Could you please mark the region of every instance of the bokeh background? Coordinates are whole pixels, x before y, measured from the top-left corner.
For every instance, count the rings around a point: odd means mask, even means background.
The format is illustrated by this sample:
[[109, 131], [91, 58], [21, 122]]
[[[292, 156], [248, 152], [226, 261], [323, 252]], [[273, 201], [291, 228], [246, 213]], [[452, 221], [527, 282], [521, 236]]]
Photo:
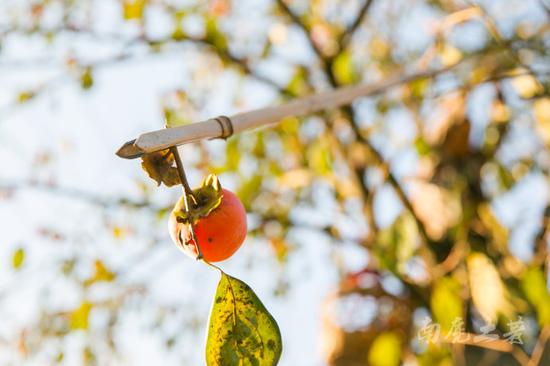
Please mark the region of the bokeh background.
[[[373, 97], [358, 99], [352, 106], [301, 118], [288, 118], [276, 127], [181, 148], [191, 183], [196, 186], [207, 173], [218, 173], [223, 186], [236, 192], [247, 207], [250, 233], [241, 251], [220, 266], [252, 287], [280, 324], [284, 345], [281, 365], [532, 365], [549, 363], [544, 351], [550, 331], [547, 259], [549, 217], [550, 121], [549, 75], [550, 3], [536, 0], [477, 1], [441, 0], [190, 1], [180, 0], [1, 0], [0, 15], [0, 363], [4, 365], [204, 365], [204, 338], [210, 303], [220, 274], [182, 255], [170, 241], [167, 230], [167, 216], [182, 190], [157, 185], [141, 169], [139, 160], [122, 160], [113, 154], [122, 144], [143, 132], [277, 104], [299, 96], [351, 84], [372, 82], [413, 74], [412, 78]], [[424, 345], [416, 336], [427, 316], [440, 325], [443, 334], [452, 330], [454, 319], [464, 319], [464, 331], [478, 335], [490, 323], [502, 341], [493, 347], [446, 342]], [[518, 317], [523, 320], [522, 344], [509, 345], [503, 337]]]

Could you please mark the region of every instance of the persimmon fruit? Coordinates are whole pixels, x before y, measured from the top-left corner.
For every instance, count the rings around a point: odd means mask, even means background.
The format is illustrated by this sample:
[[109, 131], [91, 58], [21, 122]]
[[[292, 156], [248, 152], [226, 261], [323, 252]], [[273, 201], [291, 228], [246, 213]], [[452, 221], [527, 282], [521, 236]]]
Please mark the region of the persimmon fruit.
[[[247, 228], [245, 208], [237, 196], [227, 189], [221, 189], [216, 177], [209, 176], [203, 183], [202, 187], [193, 191], [193, 198], [197, 200], [192, 207], [191, 212], [186, 214], [183, 210], [183, 197], [176, 205], [169, 218], [169, 230], [172, 240], [184, 253], [193, 258], [197, 258], [198, 254], [197, 247], [192, 237], [191, 222], [203, 257], [207, 262], [217, 262], [225, 260], [232, 256], [242, 244], [246, 236]], [[189, 200], [193, 202], [191, 196]]]

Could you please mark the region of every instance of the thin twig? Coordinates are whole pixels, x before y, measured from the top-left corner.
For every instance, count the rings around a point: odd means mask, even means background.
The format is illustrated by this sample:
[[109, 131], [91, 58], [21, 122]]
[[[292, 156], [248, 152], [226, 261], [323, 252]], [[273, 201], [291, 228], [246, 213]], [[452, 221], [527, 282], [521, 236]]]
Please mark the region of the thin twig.
[[486, 339], [482, 341], [476, 341], [475, 339], [476, 335], [464, 331], [461, 335], [463, 337], [458, 337], [449, 343], [461, 344], [471, 346], [492, 350], [505, 353], [510, 353], [521, 365], [525, 365], [529, 362], [529, 358], [527, 354], [520, 348], [515, 346], [511, 343], [503, 339]]
[[341, 36], [339, 41], [340, 49], [343, 50], [348, 46], [355, 32], [362, 23], [368, 12], [374, 0], [366, 0], [360, 10], [357, 16], [354, 21], [346, 30]]
[[[333, 88], [337, 88], [337, 81], [332, 69], [333, 63], [336, 56], [330, 57], [325, 56], [322, 51], [313, 40], [311, 33], [306, 25], [286, 4], [283, 0], [276, 0], [279, 7], [283, 10], [296, 26], [302, 30], [307, 41], [310, 46], [314, 51], [320, 63], [329, 82]], [[355, 182], [359, 186], [364, 199], [367, 203], [364, 210], [368, 220], [369, 226], [373, 233], [378, 229], [375, 221], [374, 214], [370, 206], [368, 201], [371, 200], [369, 190], [364, 180], [365, 168], [361, 168], [357, 169], [352, 166], [350, 166]], [[339, 42], [341, 51], [346, 48], [354, 33], [362, 22], [368, 11], [373, 0], [366, 0], [357, 17], [347, 30], [342, 35]], [[334, 134], [333, 127], [328, 118], [324, 118], [325, 124], [333, 136]], [[335, 135], [334, 139], [338, 144], [338, 149], [343, 153], [343, 149]], [[348, 117], [352, 120], [351, 123], [354, 124], [352, 113], [348, 113]]]
[[[235, 55], [227, 48], [222, 49], [214, 45], [212, 41], [204, 37], [198, 37], [187, 35], [184, 37], [175, 39], [170, 37], [159, 39], [150, 39], [144, 34], [134, 38], [128, 39], [118, 34], [99, 34], [89, 29], [76, 27], [70, 25], [66, 25], [53, 29], [34, 29], [32, 31], [19, 30], [13, 29], [7, 32], [29, 34], [44, 34], [52, 32], [66, 32], [89, 36], [95, 38], [99, 41], [111, 41], [124, 43], [125, 48], [140, 44], [146, 44], [150, 46], [171, 43], [191, 43], [201, 46], [206, 46], [220, 58], [224, 60], [229, 61], [231, 65], [241, 70], [244, 74], [257, 80], [275, 89], [280, 93], [289, 97], [293, 96], [292, 92], [272, 79], [260, 74], [250, 67], [249, 62], [245, 59], [240, 58]], [[89, 67], [93, 68], [104, 67], [127, 60], [136, 56], [131, 53], [127, 52], [108, 59], [100, 60], [95, 62], [79, 65], [83, 68]], [[43, 66], [42, 60], [34, 60], [25, 64], [29, 66], [33, 64]], [[16, 66], [11, 64], [0, 63], [0, 67], [5, 67]], [[43, 89], [35, 90], [35, 94], [39, 94]], [[39, 95], [35, 95], [32, 100], [34, 100]], [[155, 55], [154, 51], [148, 55]], [[48, 87], [50, 87], [52, 83], [48, 83]], [[16, 65], [19, 67], [19, 60]]]
[[276, 0], [276, 2], [283, 11], [292, 21], [295, 25], [302, 29], [311, 47], [322, 63], [325, 58], [325, 56], [322, 51], [318, 46], [311, 38], [310, 33], [310, 29], [306, 25], [289, 7], [284, 0]]
[[113, 198], [105, 197], [81, 190], [69, 187], [63, 187], [53, 183], [45, 182], [34, 180], [20, 180], [18, 181], [4, 181], [0, 182], [0, 194], [3, 190], [8, 193], [26, 189], [32, 189], [51, 193], [69, 198], [75, 198], [101, 207], [108, 208], [118, 206], [126, 206], [132, 208], [139, 209], [146, 208], [146, 209], [161, 210], [165, 208], [161, 207], [156, 207], [150, 202], [148, 200], [138, 201], [127, 198]]
[[[323, 66], [330, 83], [333, 88], [338, 88], [339, 86], [332, 68], [332, 61], [328, 60], [315, 43], [312, 38], [308, 28], [301, 20], [284, 2], [284, 0], [277, 0], [277, 3], [296, 25], [302, 29], [309, 43], [315, 52]], [[388, 180], [396, 192], [406, 209], [411, 212], [416, 222], [424, 242], [429, 243], [429, 238], [423, 224], [415, 214], [413, 207], [393, 173], [387, 168], [387, 176]], [[379, 164], [385, 167], [387, 166], [385, 160], [367, 138], [363, 136], [356, 122], [352, 108], [348, 106], [342, 109], [349, 119], [351, 128], [352, 128], [358, 140], [368, 148]], [[366, 6], [364, 8], [364, 14], [359, 16], [357, 27], [366, 13], [371, 3], [367, 0]], [[409, 79], [406, 81], [404, 80], [394, 85], [398, 85], [413, 80]], [[433, 77], [439, 75], [439, 72], [432, 75], [425, 77]], [[363, 178], [361, 173], [361, 182], [364, 186]], [[449, 70], [457, 64], [449, 66]], [[361, 96], [373, 95], [369, 93]], [[331, 106], [323, 108], [325, 109]]]
[[[192, 190], [188, 182], [181, 158], [178, 151], [177, 146], [176, 148], [175, 146], [170, 148], [170, 150], [174, 158], [182, 186], [183, 186], [183, 190], [186, 195], [188, 195], [186, 194], [192, 195]], [[187, 201], [185, 204], [187, 208]]]
[[469, 1], [472, 5], [474, 7], [478, 9], [485, 25], [489, 33], [498, 45], [502, 47], [506, 51], [506, 55], [511, 61], [515, 63], [519, 66], [527, 69], [530, 73], [535, 74], [535, 72], [530, 65], [526, 64], [522, 61], [518, 55], [514, 50], [511, 43], [503, 37], [498, 29], [497, 24], [484, 8], [478, 4], [474, 4], [473, 2]]
[[537, 342], [529, 360], [526, 366], [538, 366], [539, 364], [545, 349], [545, 347], [550, 337], [550, 326], [545, 326], [540, 333]]

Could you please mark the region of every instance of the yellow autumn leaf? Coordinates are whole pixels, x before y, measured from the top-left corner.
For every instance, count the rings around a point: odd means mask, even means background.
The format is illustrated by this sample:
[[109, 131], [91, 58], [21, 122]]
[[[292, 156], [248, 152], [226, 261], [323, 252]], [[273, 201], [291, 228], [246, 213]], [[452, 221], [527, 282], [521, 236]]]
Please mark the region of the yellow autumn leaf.
[[373, 342], [370, 348], [368, 356], [368, 364], [372, 366], [397, 366], [400, 364], [401, 356], [401, 344], [402, 340], [398, 334], [394, 332], [385, 332], [378, 335]]
[[388, 42], [383, 39], [379, 37], [374, 37], [370, 42], [368, 46], [369, 54], [372, 57], [378, 59], [383, 59], [387, 58], [391, 51], [391, 46]]
[[428, 235], [435, 240], [442, 238], [449, 228], [453, 226], [460, 219], [461, 211], [460, 203], [458, 198], [450, 192], [434, 184], [419, 181], [415, 183], [413, 193], [411, 197], [411, 202], [418, 217], [424, 224]]
[[483, 223], [489, 230], [491, 235], [497, 246], [502, 247], [507, 245], [509, 233], [507, 228], [502, 225], [494, 214], [489, 204], [480, 204], [478, 210], [478, 214], [480, 218]]
[[461, 287], [457, 280], [451, 277], [443, 277], [434, 284], [430, 301], [432, 311], [436, 321], [441, 325], [441, 331], [445, 333], [449, 332], [456, 318], [463, 318], [463, 301], [460, 295]]
[[36, 96], [36, 93], [33, 91], [23, 91], [19, 93], [17, 97], [17, 102], [20, 103], [24, 103], [32, 99]]
[[543, 87], [538, 80], [534, 77], [530, 75], [521, 75], [512, 79], [512, 84], [519, 96], [523, 98], [530, 98], [538, 94], [543, 91]]
[[88, 329], [89, 323], [89, 314], [91, 310], [93, 305], [85, 300], [80, 306], [70, 313], [70, 328], [74, 330], [81, 329], [85, 330]]
[[17, 248], [13, 254], [12, 261], [12, 265], [15, 270], [19, 270], [22, 266], [24, 262], [25, 257], [25, 253], [24, 249], [20, 248]]
[[304, 187], [310, 184], [313, 177], [309, 169], [298, 168], [287, 171], [281, 175], [278, 179], [278, 184], [282, 187], [287, 187], [292, 189], [296, 189]]
[[81, 73], [80, 78], [81, 87], [86, 90], [86, 89], [90, 89], [93, 85], [94, 81], [93, 75], [93, 71], [92, 67], [88, 66], [83, 69]]
[[125, 20], [142, 19], [145, 5], [145, 0], [123, 0], [123, 15]]
[[530, 267], [521, 280], [521, 287], [527, 298], [536, 310], [537, 314], [538, 323], [542, 326], [550, 324], [550, 291], [549, 293], [545, 275], [541, 269], [536, 267]]
[[123, 239], [126, 234], [126, 230], [123, 228], [119, 226], [114, 226], [112, 229], [112, 233], [114, 238], [117, 239]]
[[102, 261], [98, 260], [95, 260], [94, 265], [94, 272], [92, 276], [88, 279], [84, 281], [84, 286], [88, 286], [100, 281], [109, 282], [113, 281], [116, 276], [115, 272], [112, 272], [106, 268]]
[[514, 309], [510, 301], [508, 292], [493, 262], [485, 255], [477, 252], [476, 252], [468, 256], [467, 261], [468, 274], [471, 294], [474, 305], [485, 322], [494, 324], [498, 320], [498, 316], [501, 315], [511, 318], [514, 313]]
[[344, 51], [339, 54], [334, 60], [332, 67], [334, 76], [339, 84], [351, 84], [357, 81], [358, 77], [353, 60], [352, 55], [350, 51]]
[[534, 102], [533, 107], [534, 114], [537, 124], [537, 130], [546, 145], [550, 145], [550, 97], [546, 97], [538, 99]]
[[509, 107], [501, 101], [499, 100], [495, 100], [492, 105], [491, 114], [491, 120], [495, 122], [496, 123], [501, 123], [506, 122], [510, 119], [511, 115], [511, 112]]
[[440, 56], [443, 66], [448, 66], [456, 64], [462, 58], [462, 54], [460, 50], [450, 45], [446, 44], [441, 51]]

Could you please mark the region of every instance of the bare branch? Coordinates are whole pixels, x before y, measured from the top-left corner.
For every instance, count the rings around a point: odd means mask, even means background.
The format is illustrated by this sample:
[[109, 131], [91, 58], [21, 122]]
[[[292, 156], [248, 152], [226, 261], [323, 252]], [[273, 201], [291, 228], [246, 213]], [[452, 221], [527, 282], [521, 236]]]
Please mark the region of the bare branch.
[[538, 366], [539, 364], [545, 349], [545, 347], [550, 337], [550, 326], [545, 326], [540, 333], [537, 342], [529, 360], [526, 366]]
[[295, 25], [302, 29], [307, 39], [309, 44], [321, 62], [324, 62], [325, 56], [322, 51], [313, 40], [310, 35], [310, 31], [306, 24], [288, 7], [284, 0], [276, 0], [276, 2], [283, 11], [292, 21]]
[[341, 50], [345, 49], [349, 44], [355, 32], [362, 23], [368, 12], [374, 0], [366, 0], [354, 21], [346, 30], [341, 36], [339, 42], [338, 42]]
[[527, 354], [520, 348], [515, 346], [509, 342], [503, 339], [491, 339], [483, 340], [483, 342], [475, 341], [475, 336], [477, 335], [466, 332], [462, 333], [464, 339], [457, 339], [452, 341], [456, 344], [460, 344], [472, 346], [505, 353], [510, 353], [521, 365], [525, 365], [529, 362], [529, 358]]
[[3, 190], [8, 195], [16, 191], [30, 189], [42, 191], [56, 195], [65, 197], [78, 199], [104, 208], [123, 206], [135, 209], [144, 209], [161, 210], [165, 208], [161, 207], [156, 207], [148, 200], [139, 201], [127, 198], [114, 198], [104, 197], [88, 192], [72, 188], [58, 186], [54, 183], [42, 182], [34, 180], [24, 180], [20, 181], [6, 182], [7, 181], [0, 182], [0, 194]]

